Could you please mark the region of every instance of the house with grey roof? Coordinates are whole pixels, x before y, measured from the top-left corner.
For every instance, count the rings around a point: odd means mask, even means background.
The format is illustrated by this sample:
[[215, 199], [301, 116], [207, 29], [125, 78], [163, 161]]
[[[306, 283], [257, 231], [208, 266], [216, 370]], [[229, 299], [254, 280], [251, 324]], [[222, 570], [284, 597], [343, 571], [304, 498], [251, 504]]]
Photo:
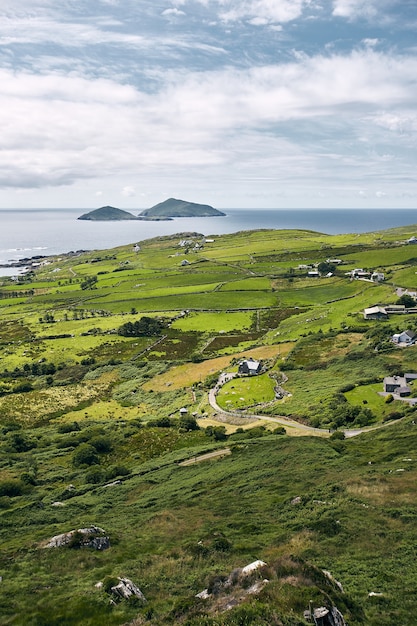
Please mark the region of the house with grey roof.
[[410, 330], [406, 330], [399, 333], [397, 333], [392, 336], [391, 339], [395, 344], [404, 346], [411, 345], [415, 342], [416, 338], [416, 334], [414, 331]]
[[254, 358], [250, 358], [240, 362], [238, 368], [238, 373], [242, 375], [257, 375], [261, 372], [262, 366], [262, 362], [252, 359]]

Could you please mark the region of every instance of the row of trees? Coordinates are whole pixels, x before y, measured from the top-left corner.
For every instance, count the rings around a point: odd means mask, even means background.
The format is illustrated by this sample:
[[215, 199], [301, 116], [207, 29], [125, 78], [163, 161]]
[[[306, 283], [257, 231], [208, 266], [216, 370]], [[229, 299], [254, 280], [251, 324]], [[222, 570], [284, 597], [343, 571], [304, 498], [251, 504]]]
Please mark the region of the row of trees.
[[164, 326], [163, 322], [157, 318], [153, 318], [144, 316], [133, 322], [126, 322], [118, 328], [118, 334], [125, 337], [155, 336], [161, 335]]

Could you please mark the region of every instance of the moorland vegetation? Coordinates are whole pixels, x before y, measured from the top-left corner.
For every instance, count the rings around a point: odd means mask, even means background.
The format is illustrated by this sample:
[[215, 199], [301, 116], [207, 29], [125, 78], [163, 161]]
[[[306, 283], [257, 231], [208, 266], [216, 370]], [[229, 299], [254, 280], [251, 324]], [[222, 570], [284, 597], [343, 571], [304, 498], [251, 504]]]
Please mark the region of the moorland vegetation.
[[[417, 394], [417, 383], [404, 400], [383, 392], [383, 377], [417, 371], [416, 346], [395, 347], [390, 336], [403, 329], [417, 330], [417, 315], [411, 312], [381, 320], [364, 320], [365, 307], [402, 302], [412, 312], [416, 286], [416, 249], [407, 242], [417, 228], [413, 226], [372, 233], [332, 236], [309, 231], [250, 231], [208, 238], [193, 232], [158, 238], [113, 249], [45, 258], [37, 269], [12, 280], [4, 278], [0, 287], [0, 624], [56, 626], [61, 625], [183, 624], [187, 626], [308, 625], [306, 610], [311, 606], [337, 607], [350, 625], [415, 625], [416, 536], [417, 420], [413, 399]], [[236, 377], [240, 361], [251, 358], [263, 362], [260, 376]], [[124, 580], [133, 581], [145, 596], [122, 597], [113, 591]], [[351, 271], [358, 267], [384, 275], [385, 281], [352, 279]], [[265, 564], [246, 578], [240, 569], [258, 558]], [[47, 547], [52, 537], [74, 531], [61, 547]], [[225, 383], [217, 386], [214, 409], [207, 393], [217, 385], [221, 372]], [[311, 268], [317, 269], [319, 277], [308, 276]]]

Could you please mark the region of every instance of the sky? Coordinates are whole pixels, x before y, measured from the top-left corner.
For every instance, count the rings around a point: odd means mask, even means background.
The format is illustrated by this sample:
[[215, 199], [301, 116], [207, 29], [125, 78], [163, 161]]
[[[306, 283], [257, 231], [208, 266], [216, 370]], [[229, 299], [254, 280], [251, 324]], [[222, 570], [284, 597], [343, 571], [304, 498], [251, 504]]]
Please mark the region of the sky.
[[148, 208], [170, 197], [228, 208], [417, 208], [417, 0], [59, 0], [2, 0], [0, 10], [0, 208], [96, 208], [108, 204], [121, 208]]

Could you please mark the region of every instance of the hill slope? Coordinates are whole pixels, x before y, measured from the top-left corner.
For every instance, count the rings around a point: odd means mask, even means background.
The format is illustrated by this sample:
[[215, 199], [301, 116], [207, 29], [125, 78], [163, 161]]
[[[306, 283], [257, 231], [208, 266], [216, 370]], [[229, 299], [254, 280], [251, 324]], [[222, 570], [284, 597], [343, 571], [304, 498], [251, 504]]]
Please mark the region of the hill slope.
[[143, 211], [138, 216], [143, 217], [197, 217], [220, 216], [224, 216], [225, 214], [209, 205], [200, 204], [181, 200], [173, 198], [169, 198], [163, 202]]

